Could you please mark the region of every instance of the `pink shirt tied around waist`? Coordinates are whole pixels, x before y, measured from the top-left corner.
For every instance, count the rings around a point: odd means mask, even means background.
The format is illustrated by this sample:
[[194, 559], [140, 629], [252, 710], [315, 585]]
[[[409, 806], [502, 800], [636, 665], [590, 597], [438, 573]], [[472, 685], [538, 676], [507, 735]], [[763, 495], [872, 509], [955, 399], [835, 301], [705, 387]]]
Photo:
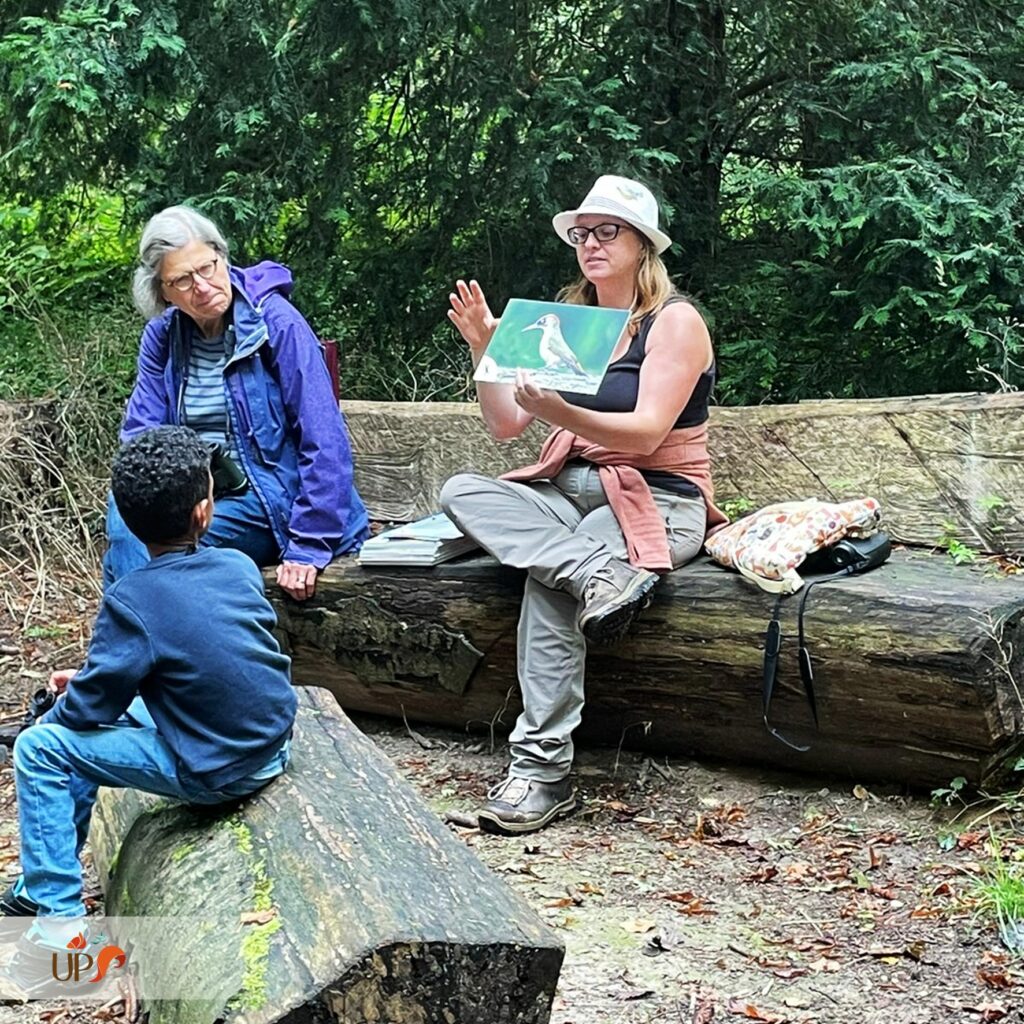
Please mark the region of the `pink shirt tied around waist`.
[[648, 455], [620, 452], [594, 444], [564, 428], [554, 428], [544, 442], [537, 463], [503, 474], [501, 480], [524, 481], [554, 478], [571, 459], [580, 458], [598, 465], [600, 478], [612, 510], [626, 540], [628, 559], [634, 566], [661, 572], [672, 570], [672, 565], [664, 520], [658, 510], [650, 489], [640, 470], [661, 471], [684, 477], [698, 486], [707, 507], [707, 534], [728, 523], [728, 518], [714, 504], [707, 443], [707, 427], [705, 423], [698, 426], [672, 429], [656, 451]]

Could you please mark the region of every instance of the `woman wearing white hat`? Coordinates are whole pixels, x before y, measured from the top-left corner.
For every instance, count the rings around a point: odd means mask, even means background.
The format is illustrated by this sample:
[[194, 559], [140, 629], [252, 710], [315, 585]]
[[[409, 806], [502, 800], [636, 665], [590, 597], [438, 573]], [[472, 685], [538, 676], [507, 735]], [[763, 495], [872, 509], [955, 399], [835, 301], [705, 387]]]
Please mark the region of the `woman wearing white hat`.
[[[459, 474], [445, 483], [440, 504], [456, 523], [502, 563], [528, 570], [518, 634], [518, 672], [524, 707], [510, 738], [511, 762], [508, 777], [491, 790], [479, 821], [487, 829], [512, 834], [534, 831], [571, 812], [577, 803], [569, 778], [573, 755], [571, 736], [581, 717], [586, 640], [609, 644], [623, 637], [638, 613], [649, 604], [657, 575], [690, 561], [700, 550], [708, 529], [726, 521], [713, 502], [706, 442], [708, 402], [714, 379], [714, 356], [707, 328], [699, 312], [674, 289], [660, 255], [672, 242], [659, 228], [657, 202], [644, 184], [609, 174], [598, 179], [580, 207], [554, 216], [555, 233], [574, 248], [582, 277], [559, 294], [559, 301], [631, 309], [630, 330], [616, 351], [596, 396], [562, 393], [538, 388], [523, 371], [515, 384], [477, 383], [481, 412], [491, 433], [498, 439], [516, 437], [536, 418], [552, 426], [537, 463], [496, 480], [475, 474]], [[480, 361], [497, 323], [477, 282], [458, 281], [448, 315], [470, 347], [474, 365]]]

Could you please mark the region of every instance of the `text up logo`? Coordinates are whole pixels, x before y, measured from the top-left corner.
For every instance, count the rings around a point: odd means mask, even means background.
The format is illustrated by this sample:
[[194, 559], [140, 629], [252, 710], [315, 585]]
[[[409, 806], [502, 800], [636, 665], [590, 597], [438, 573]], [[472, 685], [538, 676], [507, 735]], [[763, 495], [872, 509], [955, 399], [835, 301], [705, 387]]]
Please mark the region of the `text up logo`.
[[[55, 981], [77, 983], [84, 979], [91, 984], [101, 982], [110, 970], [124, 967], [128, 956], [120, 947], [110, 944], [102, 945], [94, 956], [85, 950], [88, 944], [83, 934], [80, 932], [67, 943], [68, 953], [63, 954], [53, 953], [51, 971]], [[107, 941], [106, 936], [98, 936], [91, 942], [94, 946]], [[86, 976], [95, 968], [95, 974], [91, 977]]]

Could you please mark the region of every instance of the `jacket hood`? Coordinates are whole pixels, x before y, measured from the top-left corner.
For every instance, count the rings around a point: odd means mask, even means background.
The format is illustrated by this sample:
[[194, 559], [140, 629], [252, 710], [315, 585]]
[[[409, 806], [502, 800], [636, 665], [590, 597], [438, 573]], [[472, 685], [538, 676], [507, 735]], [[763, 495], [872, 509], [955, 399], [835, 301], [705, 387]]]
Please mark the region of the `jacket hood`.
[[233, 283], [240, 285], [241, 289], [254, 305], [259, 305], [267, 295], [276, 292], [286, 299], [290, 296], [293, 286], [293, 276], [288, 268], [273, 261], [264, 261], [254, 266], [246, 268], [231, 267], [231, 275]]
[[260, 308], [267, 297], [275, 293], [286, 299], [290, 295], [293, 283], [292, 275], [289, 269], [275, 262], [265, 261], [248, 268], [231, 267], [230, 274], [232, 283], [235, 287], [235, 299], [233, 305], [233, 320], [236, 336], [233, 359], [246, 357], [266, 340], [267, 330]]

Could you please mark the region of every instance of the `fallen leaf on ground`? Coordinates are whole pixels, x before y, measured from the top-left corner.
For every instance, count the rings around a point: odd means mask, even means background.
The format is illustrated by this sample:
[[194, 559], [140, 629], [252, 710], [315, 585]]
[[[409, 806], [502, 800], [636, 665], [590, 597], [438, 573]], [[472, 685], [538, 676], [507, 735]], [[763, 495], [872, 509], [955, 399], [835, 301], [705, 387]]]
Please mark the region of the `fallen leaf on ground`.
[[1015, 983], [1005, 972], [992, 970], [978, 969], [976, 972], [977, 979], [989, 987], [999, 989], [1008, 989], [1013, 987]]
[[714, 915], [716, 911], [705, 906], [701, 898], [688, 891], [677, 892], [665, 894], [664, 898], [678, 905], [677, 910], [681, 913], [693, 916], [704, 915]]
[[884, 947], [878, 946], [870, 947], [867, 951], [868, 956], [880, 959], [894, 959], [907, 958], [917, 962], [921, 962], [926, 949], [926, 944], [922, 941], [917, 941], [903, 946], [890, 946]]
[[1005, 1017], [1008, 1011], [1005, 1005], [996, 1003], [983, 1003], [978, 1005], [962, 1004], [946, 1004], [955, 1009], [962, 1009], [968, 1012], [979, 1014], [980, 1018], [983, 1022], [993, 1022], [998, 1021]]
[[643, 934], [653, 930], [656, 926], [656, 922], [649, 919], [637, 918], [635, 919], [630, 919], [621, 923], [621, 926], [628, 931], [637, 934]]
[[774, 976], [784, 980], [790, 980], [804, 976], [809, 972], [807, 968], [790, 966], [792, 967], [777, 967], [770, 968], [771, 972]]
[[740, 1015], [749, 1019], [770, 1024], [777, 1024], [785, 1018], [760, 1010], [756, 1005], [738, 999], [731, 999], [728, 1004], [729, 1013]]
[[543, 905], [548, 908], [564, 908], [578, 904], [579, 902], [570, 897], [563, 897], [548, 901]]
[[629, 816], [634, 816], [640, 813], [643, 808], [631, 806], [619, 800], [610, 800], [605, 802], [604, 806], [608, 809], [613, 811], [618, 814]]
[[775, 878], [778, 874], [778, 869], [773, 866], [766, 866], [746, 876], [741, 881], [764, 883], [768, 882]]
[[821, 956], [819, 959], [809, 964], [808, 968], [816, 973], [834, 973], [840, 971], [840, 966], [838, 962]]

